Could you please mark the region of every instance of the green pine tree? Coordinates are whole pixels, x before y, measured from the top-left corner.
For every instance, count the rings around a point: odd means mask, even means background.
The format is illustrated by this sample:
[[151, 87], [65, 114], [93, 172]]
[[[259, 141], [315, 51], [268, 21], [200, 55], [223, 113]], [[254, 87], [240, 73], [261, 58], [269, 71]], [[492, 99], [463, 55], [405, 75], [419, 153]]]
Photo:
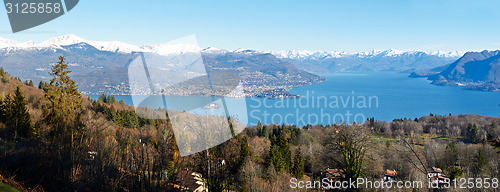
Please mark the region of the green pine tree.
[[13, 97], [10, 91], [5, 100], [2, 100], [1, 107], [2, 119], [8, 127], [9, 132], [13, 137], [15, 141], [19, 137], [24, 137], [28, 138], [35, 135], [35, 131], [34, 126], [27, 108], [27, 104], [23, 93], [20, 87], [18, 86]]
[[9, 83], [9, 75], [6, 73], [5, 72], [2, 76], [2, 83]]
[[467, 130], [469, 141], [473, 143], [477, 143], [479, 142], [478, 133], [478, 128], [476, 124], [469, 123]]
[[228, 119], [228, 123], [232, 137], [232, 138], [236, 138], [236, 134], [234, 128], [232, 120], [230, 116], [226, 117], [228, 118], [227, 121]]
[[479, 168], [482, 168], [486, 166], [487, 165], [487, 161], [481, 149], [478, 150], [477, 158], [477, 162], [479, 166]]
[[262, 124], [260, 120], [259, 120], [256, 126], [256, 127], [258, 131], [262, 131]]
[[16, 127], [14, 127], [16, 134], [15, 138], [18, 135], [22, 137], [27, 137], [27, 138], [31, 137], [35, 135], [35, 131], [34, 126], [27, 108], [27, 104], [25, 98], [25, 97], [20, 87], [18, 86], [16, 90], [11, 108], [12, 108], [12, 112], [13, 112], [11, 117], [12, 125]]
[[304, 174], [304, 169], [303, 156], [301, 152], [301, 148], [299, 147], [296, 151], [294, 158], [293, 166], [292, 168], [292, 172], [295, 177], [301, 179]]
[[107, 103], [107, 99], [106, 94], [103, 93], [103, 94], [99, 96], [98, 101], [98, 102]]
[[38, 88], [43, 90], [46, 91], [47, 91], [48, 87], [48, 84], [42, 81], [40, 81], [38, 85]]
[[264, 125], [262, 128], [262, 137], [267, 138], [269, 138], [269, 131], [268, 126]]
[[240, 165], [242, 165], [245, 160], [249, 155], [250, 157], [250, 150], [248, 144], [248, 140], [246, 136], [244, 136], [241, 138], [240, 151]]
[[451, 180], [455, 179], [459, 177], [463, 174], [464, 170], [459, 167], [454, 167], [451, 171], [450, 176], [450, 180]]
[[13, 98], [11, 92], [9, 91], [6, 97], [1, 99], [0, 104], [0, 121], [6, 124], [8, 123], [6, 122], [10, 119], [12, 102]]
[[[0, 122], [5, 123], [8, 118], [7, 117], [8, 108], [9, 104], [9, 97], [6, 97], [5, 99], [1, 97], [0, 98]], [[8, 96], [10, 95], [10, 91], [8, 95]]]
[[4, 83], [8, 83], [9, 81], [9, 75], [4, 71], [3, 67], [0, 67], [0, 76], [2, 77], [1, 81]]
[[267, 163], [265, 163], [267, 167], [268, 166], [272, 163], [277, 172], [281, 172], [279, 171], [284, 170], [289, 173], [291, 170], [292, 163], [291, 162], [291, 155], [288, 142], [283, 132], [281, 132], [279, 138], [276, 138], [274, 134], [271, 140], [271, 146], [267, 157], [266, 158]]
[[289, 144], [287, 139], [284, 133], [282, 132], [280, 137], [278, 141], [278, 145], [280, 149], [280, 151], [282, 158], [282, 162], [283, 166], [284, 170], [288, 172], [292, 171], [290, 169], [292, 165], [291, 158], [291, 154]]
[[70, 133], [72, 137], [75, 130], [81, 126], [80, 115], [81, 117], [82, 109], [81, 103], [82, 101], [81, 96], [74, 81], [72, 81], [68, 75], [72, 71], [68, 70], [68, 66], [65, 62], [65, 57], [59, 57], [59, 62], [53, 64], [50, 74], [53, 77], [48, 85], [47, 96], [50, 103], [47, 109], [48, 113], [45, 120], [55, 128], [53, 130], [56, 135], [61, 134]]
[[498, 126], [496, 122], [494, 120], [491, 124], [491, 128], [488, 132], [487, 137], [488, 140], [490, 140], [497, 137], [498, 133], [497, 132]]

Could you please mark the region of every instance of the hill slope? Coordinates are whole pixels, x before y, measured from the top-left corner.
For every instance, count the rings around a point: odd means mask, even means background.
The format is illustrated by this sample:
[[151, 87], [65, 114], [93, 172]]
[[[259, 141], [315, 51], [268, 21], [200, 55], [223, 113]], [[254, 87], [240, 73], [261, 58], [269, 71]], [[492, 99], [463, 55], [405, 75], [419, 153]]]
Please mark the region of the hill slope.
[[437, 74], [429, 76], [429, 80], [433, 80], [432, 84], [450, 86], [463, 86], [469, 89], [489, 91], [500, 91], [500, 50], [494, 51], [485, 51], [479, 52], [468, 52], [462, 57], [454, 62], [445, 70]]

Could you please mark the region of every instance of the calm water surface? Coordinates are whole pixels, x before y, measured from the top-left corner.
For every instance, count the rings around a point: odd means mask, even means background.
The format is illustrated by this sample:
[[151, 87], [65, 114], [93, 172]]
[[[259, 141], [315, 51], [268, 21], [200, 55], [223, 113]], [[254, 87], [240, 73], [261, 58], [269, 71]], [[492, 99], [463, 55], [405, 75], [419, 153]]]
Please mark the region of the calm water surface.
[[[363, 122], [366, 118], [373, 117], [377, 120], [391, 121], [396, 118], [412, 118], [424, 116], [430, 113], [443, 115], [454, 114], [476, 114], [500, 117], [500, 93], [464, 90], [459, 87], [447, 87], [432, 85], [426, 79], [413, 79], [402, 73], [379, 72], [375, 73], [339, 73], [325, 76], [329, 81], [309, 86], [293, 88], [291, 92], [302, 96], [300, 98], [278, 99], [256, 98], [236, 99], [226, 98], [231, 112], [247, 118], [249, 125], [253, 125], [260, 121], [266, 124], [273, 123], [295, 124], [301, 126], [307, 124], [330, 124], [336, 122]], [[185, 109], [179, 103], [198, 105], [206, 101], [207, 97], [183, 96], [167, 96], [169, 102], [177, 104], [167, 108], [181, 111]], [[131, 96], [127, 95], [116, 95], [117, 100], [123, 100], [127, 104], [133, 105]], [[204, 109], [196, 109], [191, 112], [203, 114]], [[92, 99], [97, 99], [99, 95], [90, 95]], [[246, 110], [242, 103], [246, 101]]]

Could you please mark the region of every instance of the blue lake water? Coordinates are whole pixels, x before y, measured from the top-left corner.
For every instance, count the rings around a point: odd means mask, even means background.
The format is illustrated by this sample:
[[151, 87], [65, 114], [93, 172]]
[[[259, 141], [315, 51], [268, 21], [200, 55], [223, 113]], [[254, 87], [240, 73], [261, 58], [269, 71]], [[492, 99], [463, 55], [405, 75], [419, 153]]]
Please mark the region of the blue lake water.
[[[500, 117], [500, 93], [464, 90], [459, 87], [447, 87], [432, 85], [425, 78], [416, 79], [408, 78], [406, 73], [376, 72], [372, 73], [339, 73], [325, 76], [328, 81], [313, 85], [293, 88], [290, 92], [300, 95], [302, 98], [270, 99], [265, 98], [225, 99], [229, 109], [240, 116], [245, 116], [249, 125], [255, 125], [259, 120], [265, 124], [274, 123], [294, 124], [301, 126], [307, 124], [329, 124], [341, 122], [363, 122], [368, 118], [373, 117], [377, 120], [391, 121], [396, 118], [412, 118], [424, 116], [430, 113], [442, 115], [455, 114], [475, 114]], [[191, 104], [197, 106], [207, 100], [207, 97], [184, 96], [166, 96], [168, 97], [167, 108], [182, 111], [184, 106]], [[125, 95], [116, 95], [116, 100], [123, 100], [127, 104], [133, 105], [131, 96]], [[92, 99], [97, 99], [99, 95], [90, 95]], [[193, 112], [203, 114], [202, 110], [193, 110]], [[173, 103], [171, 108], [168, 103]], [[188, 107], [188, 111], [193, 107]]]

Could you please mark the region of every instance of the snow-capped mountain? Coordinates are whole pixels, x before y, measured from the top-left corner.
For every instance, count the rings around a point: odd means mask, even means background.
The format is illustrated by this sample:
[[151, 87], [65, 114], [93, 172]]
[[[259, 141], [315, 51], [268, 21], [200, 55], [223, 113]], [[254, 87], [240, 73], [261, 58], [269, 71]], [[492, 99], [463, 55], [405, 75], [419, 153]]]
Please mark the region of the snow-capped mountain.
[[[5, 48], [15, 49], [42, 48], [52, 47], [53, 48], [61, 48], [61, 46], [66, 46], [81, 43], [86, 43], [102, 51], [125, 53], [138, 52], [138, 51], [155, 53], [161, 55], [166, 55], [179, 54], [189, 52], [202, 52], [205, 54], [220, 54], [227, 53], [227, 50], [211, 47], [203, 49], [196, 45], [192, 44], [154, 44], [139, 46], [117, 41], [97, 41], [87, 40], [73, 34], [63, 35], [64, 36], [55, 37], [39, 43], [35, 43], [31, 41], [21, 42], [0, 37], [0, 49]], [[432, 52], [416, 51], [403, 51], [392, 49], [387, 50], [373, 50], [365, 52], [353, 53], [349, 53], [341, 51], [320, 51], [298, 50], [286, 50], [269, 52], [279, 58], [282, 58], [298, 60], [315, 59], [338, 58], [348, 57], [359, 58], [392, 57], [399, 57], [405, 55], [410, 55], [423, 54], [445, 58], [451, 58], [455, 59], [463, 55], [464, 52], [455, 51], [451, 52], [437, 51]], [[237, 53], [254, 54], [268, 53], [267, 52], [245, 49], [238, 49], [231, 52]]]
[[92, 41], [81, 38], [73, 34], [69, 34], [67, 35], [61, 36], [49, 39], [35, 46], [42, 47], [49, 47], [53, 46], [57, 47], [71, 45], [79, 43], [86, 43], [94, 47], [99, 50], [104, 51], [124, 53], [130, 53], [134, 51], [141, 51], [142, 49], [138, 46], [117, 41]]
[[201, 52], [205, 54], [218, 55], [227, 53], [228, 51], [226, 50], [213, 47], [210, 47], [203, 49]]
[[202, 49], [198, 46], [193, 44], [154, 44], [150, 45], [145, 45], [141, 47], [142, 51], [146, 52], [150, 52], [166, 56], [171, 55], [175, 55], [187, 53], [200, 53]]
[[0, 49], [7, 48], [25, 48], [32, 47], [36, 44], [35, 43], [31, 41], [22, 42], [14, 41], [16, 40], [7, 39], [0, 37]]
[[37, 45], [41, 46], [45, 46], [58, 45], [58, 46], [63, 45], [70, 45], [79, 43], [84, 42], [88, 42], [88, 41], [73, 34], [70, 34], [62, 36], [52, 38], [42, 42]]
[[152, 44], [139, 46], [117, 41], [94, 41], [85, 39], [72, 34], [55, 37], [39, 43], [35, 43], [31, 41], [20, 42], [3, 38], [0, 38], [0, 54], [8, 54], [23, 50], [60, 52], [61, 51], [68, 51], [72, 53], [80, 48], [80, 54], [90, 54], [82, 49], [100, 51], [104, 53], [94, 53], [102, 56], [108, 53], [125, 54], [129, 54], [133, 52], [146, 52], [169, 57], [180, 55], [199, 57], [199, 54], [215, 56], [226, 54], [252, 55], [271, 54], [283, 60], [289, 61], [299, 68], [314, 73], [326, 73], [344, 71], [396, 71], [419, 70], [429, 69], [448, 64], [464, 54], [458, 51], [450, 52], [437, 51], [433, 52], [415, 51], [402, 51], [393, 49], [385, 50], [374, 50], [356, 53], [352, 53], [337, 51], [320, 51], [298, 50], [268, 52], [248, 49], [239, 49], [232, 51], [211, 47], [203, 49], [196, 45], [195, 38], [190, 37], [169, 43], [163, 44]]
[[430, 52], [427, 54], [433, 55], [440, 56], [438, 57], [453, 58], [458, 58], [464, 55], [466, 53], [463, 51], [453, 51], [449, 52], [439, 51], [433, 51], [435, 52]]
[[387, 50], [374, 50], [356, 53], [352, 53], [333, 51], [316, 51], [302, 50], [276, 51], [271, 53], [281, 59], [288, 60], [293, 63], [299, 68], [310, 72], [317, 73], [346, 72], [373, 71], [417, 71], [430, 69], [448, 64], [460, 57], [465, 53], [456, 51], [452, 52], [448, 52], [438, 51], [434, 52], [416, 51], [402, 51], [393, 49]]
[[14, 40], [7, 39], [0, 37], [0, 48], [2, 48], [16, 46], [20, 43]]
[[264, 54], [268, 53], [266, 52], [255, 50], [248, 49], [243, 48], [237, 49], [231, 52], [237, 54], [241, 54], [254, 55]]
[[105, 51], [110, 52], [119, 53], [146, 52], [150, 52], [155, 53], [161, 55], [166, 55], [179, 54], [189, 52], [197, 52], [199, 53], [202, 49], [196, 45], [192, 44], [155, 44], [139, 46], [117, 41], [93, 41], [84, 39], [73, 34], [66, 35], [52, 38], [37, 44], [31, 41], [23, 42], [21, 43], [14, 40], [6, 39], [0, 37], [0, 49], [4, 48], [11, 49], [30, 49], [34, 48], [38, 49], [47, 48], [55, 48], [62, 49], [63, 46], [67, 46], [81, 43], [85, 43], [90, 45], [101, 51]]
[[55, 37], [47, 40], [40, 43], [35, 43], [31, 41], [21, 42], [16, 42], [18, 41], [2, 38], [0, 36], [0, 49], [14, 50], [31, 49], [38, 49], [49, 48], [62, 49], [62, 46], [67, 46], [81, 43], [85, 43], [90, 45], [94, 47], [99, 50], [104, 51], [126, 53], [130, 53], [133, 51], [138, 51], [143, 50], [139, 47], [134, 45], [116, 41], [108, 41], [110, 42], [102, 41], [92, 41], [81, 38], [73, 34], [69, 34], [63, 36]]
[[386, 57], [399, 57], [405, 55], [409, 55], [424, 54], [446, 58], [453, 58], [455, 59], [462, 56], [466, 52], [454, 51], [450, 52], [438, 51], [431, 52], [419, 51], [402, 51], [394, 49], [387, 50], [373, 50], [365, 52], [353, 53], [342, 52], [336, 51], [320, 51], [298, 50], [286, 50], [276, 51], [270, 52], [279, 58], [283, 58], [300, 60], [313, 59], [337, 58], [346, 57], [363, 58]]
[[283, 50], [281, 51], [277, 51], [271, 52], [271, 53], [279, 58], [281, 58], [296, 59], [301, 60], [309, 58], [323, 58], [327, 57], [336, 58], [351, 55], [345, 52], [329, 51], [319, 51], [299, 50], [293, 50], [287, 51]]

